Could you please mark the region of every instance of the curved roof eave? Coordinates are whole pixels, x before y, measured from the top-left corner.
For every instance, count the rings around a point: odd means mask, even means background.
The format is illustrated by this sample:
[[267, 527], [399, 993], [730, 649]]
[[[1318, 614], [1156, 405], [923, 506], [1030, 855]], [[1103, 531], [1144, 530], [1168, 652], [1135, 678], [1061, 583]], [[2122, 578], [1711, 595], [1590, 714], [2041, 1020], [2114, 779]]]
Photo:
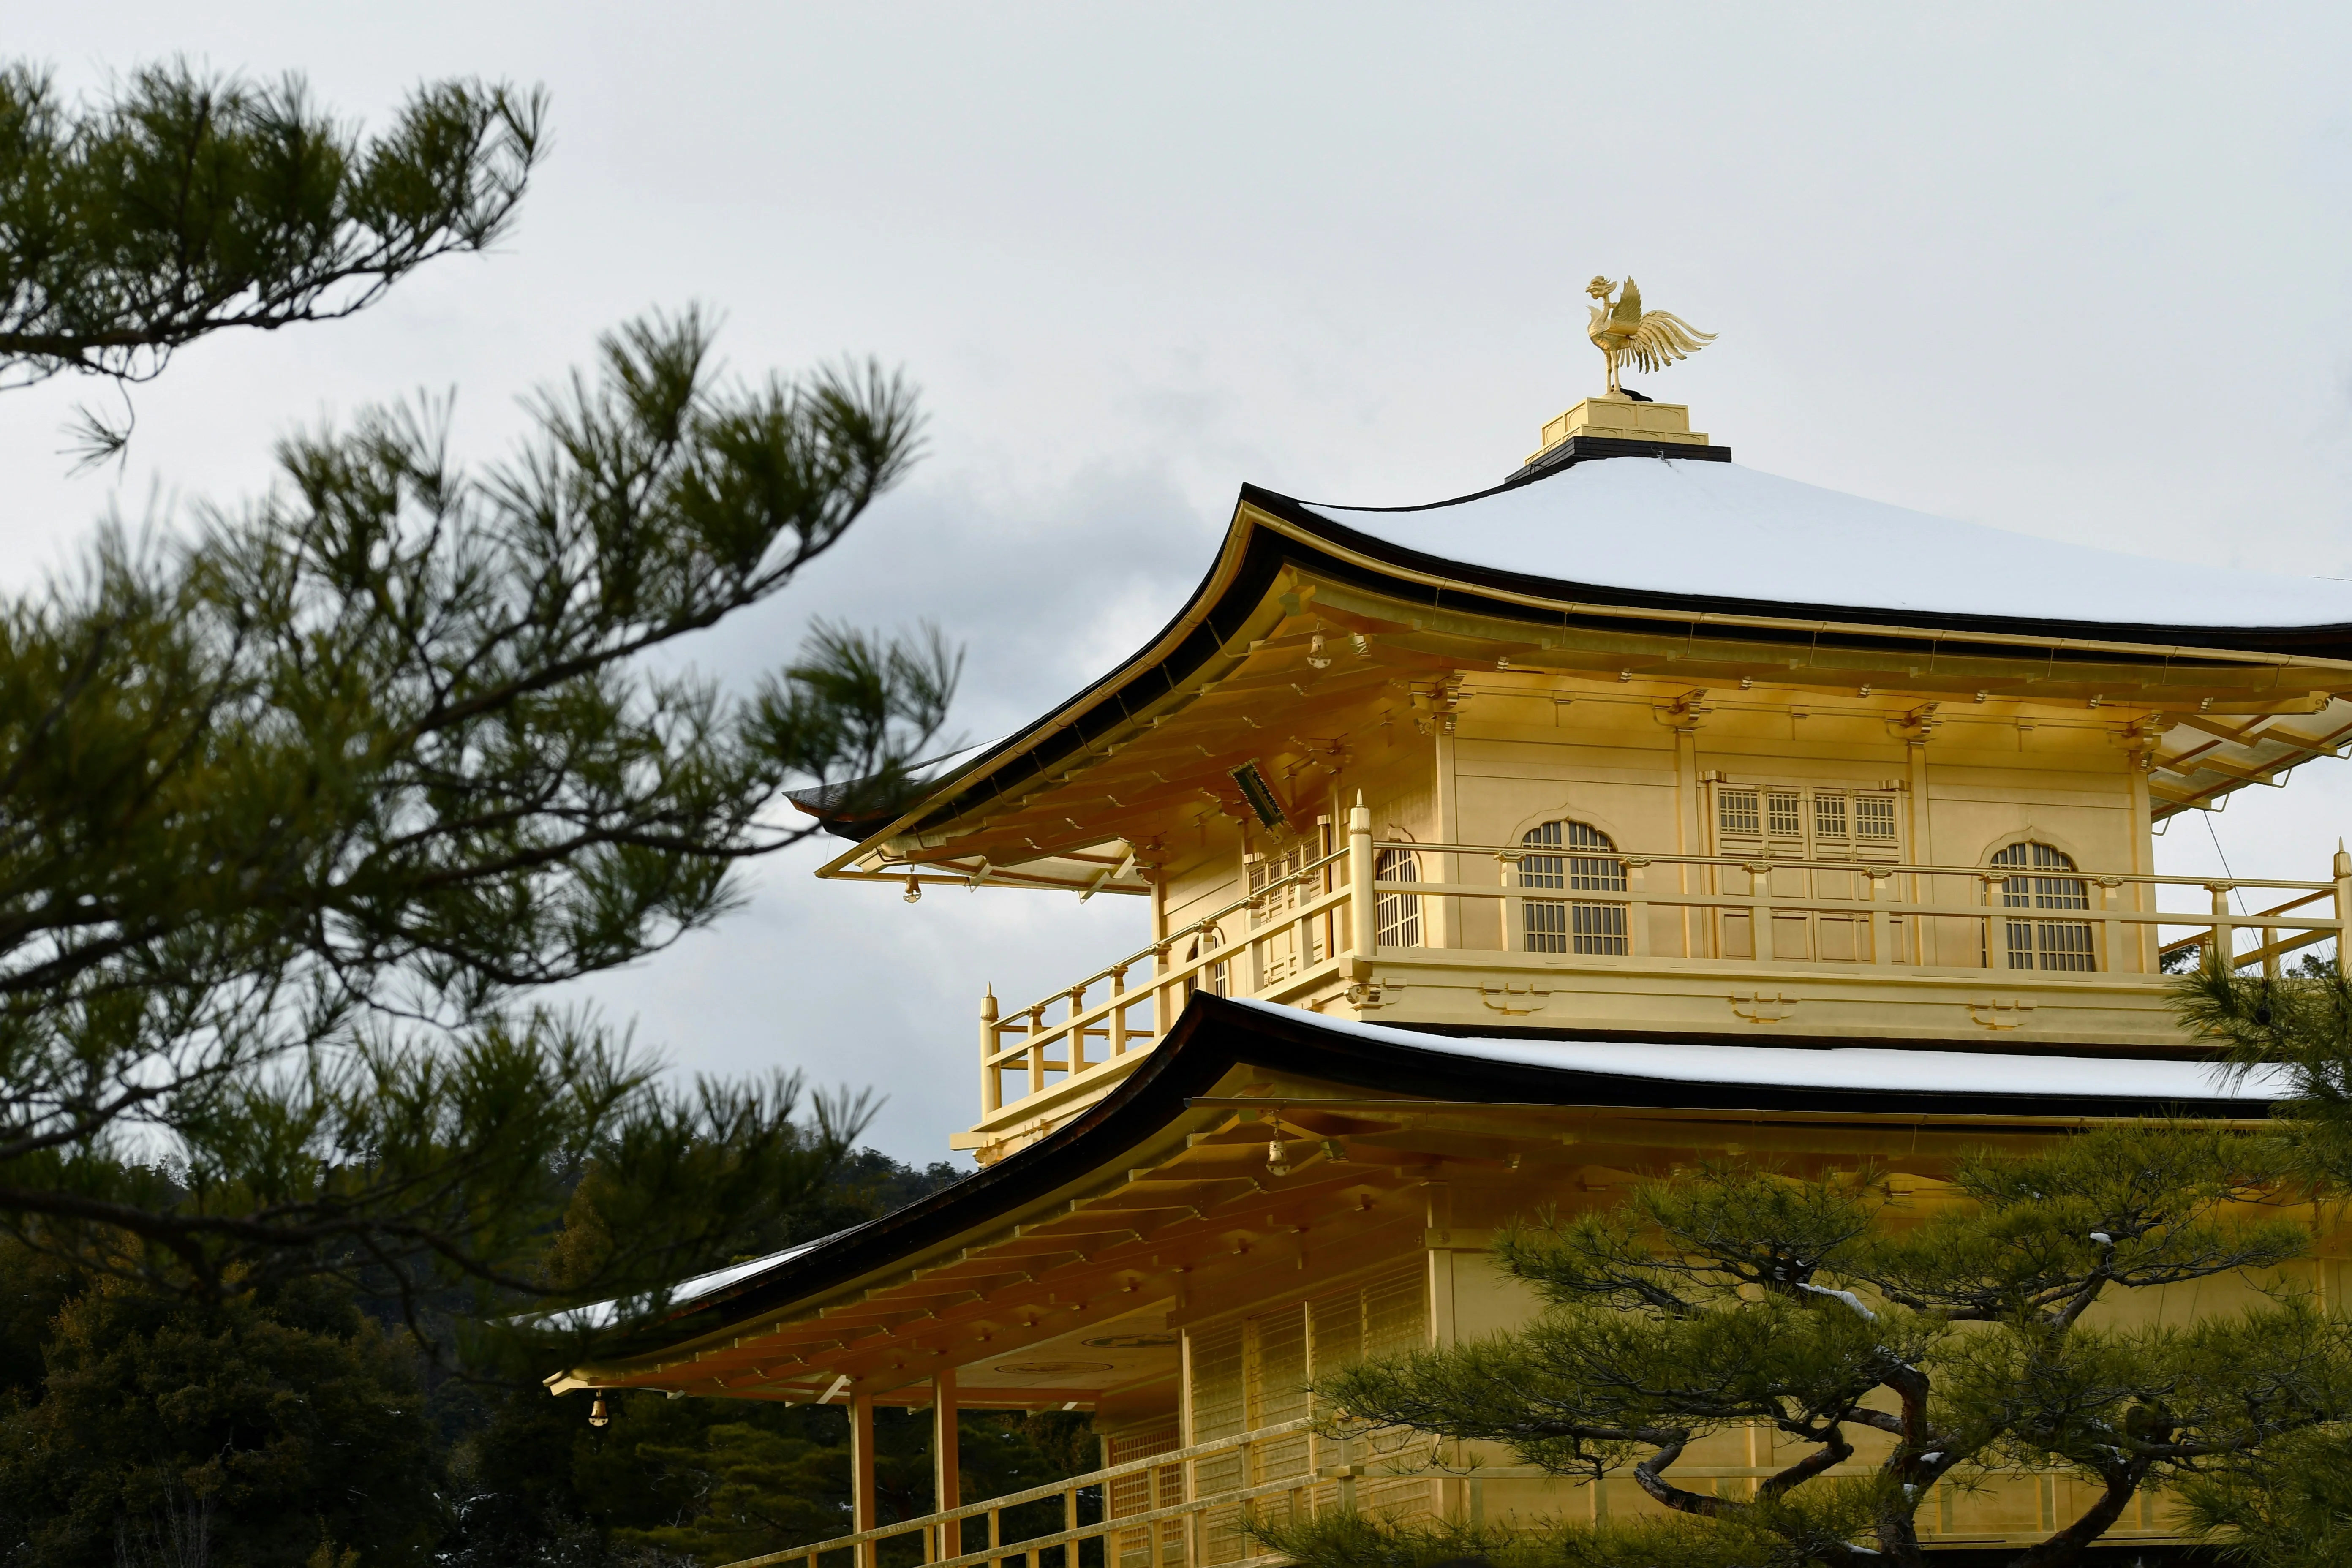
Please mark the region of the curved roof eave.
[[1187, 644], [1207, 633], [1215, 643], [1213, 619], [1232, 601], [1231, 589], [1244, 574], [1252, 532], [1244, 505], [1237, 505], [1235, 515], [1207, 574], [1171, 619], [1130, 657], [1041, 718], [1009, 734], [947, 773], [886, 823], [869, 827], [856, 844], [819, 868], [818, 876], [829, 875], [856, 859], [873, 847], [904, 832], [934, 812], [935, 803], [960, 793], [1060, 734], [1097, 710], [1102, 699], [1118, 695], [1143, 674], [1184, 658]]
[[1553, 578], [1441, 557], [1346, 526], [1310, 509], [1312, 505], [1245, 483], [1241, 498], [1300, 531], [1365, 559], [1413, 574], [1570, 608], [1618, 608], [1658, 618], [1727, 621], [1794, 629], [1841, 627], [1914, 636], [1962, 635], [1976, 639], [2036, 647], [2073, 647], [2156, 656], [2200, 653], [2256, 661], [2305, 658], [2352, 663], [2352, 624], [2335, 623], [2299, 626], [2213, 626], [2045, 617], [1664, 592]]
[[[772, 1267], [730, 1281], [721, 1293], [676, 1309], [659, 1342], [616, 1360], [636, 1360], [781, 1312], [953, 1243], [1120, 1163], [1129, 1152], [1161, 1135], [1235, 1067], [1385, 1094], [1426, 1098], [1434, 1081], [1449, 1101], [1643, 1110], [2003, 1119], [2021, 1126], [2127, 1119], [2160, 1112], [2228, 1120], [2267, 1119], [2273, 1096], [2260, 1089], [2199, 1096], [2110, 1089], [2085, 1094], [2071, 1076], [2059, 1092], [2030, 1084], [2031, 1070], [2006, 1073], [2015, 1089], [1851, 1085], [1841, 1052], [1801, 1047], [1681, 1046], [1680, 1054], [1720, 1053], [1727, 1076], [1595, 1069], [1542, 1062], [1545, 1050], [1579, 1042], [1415, 1038], [1406, 1030], [1337, 1023], [1297, 1010], [1195, 994], [1167, 1039], [1097, 1103], [1036, 1142], [902, 1210], [778, 1257]], [[2101, 1083], [2127, 1083], [2124, 1066], [2138, 1066], [2174, 1083], [2185, 1063], [2122, 1063], [2104, 1057], [2088, 1063]], [[1956, 1057], [1998, 1068], [2017, 1058], [1913, 1049], [1884, 1053], [1927, 1065]], [[1756, 1072], [1757, 1056], [1822, 1060], [1819, 1072]], [[2041, 1065], [2072, 1070], [2086, 1062], [2059, 1057]], [[1595, 1046], [1622, 1064], [1624, 1047]]]
[[[1357, 574], [1370, 584], [1418, 589], [1434, 605], [1524, 615], [1528, 608], [1686, 622], [1728, 632], [1735, 628], [1844, 637], [1965, 641], [2114, 656], [2151, 662], [2199, 657], [2260, 665], [2313, 661], [2352, 666], [2352, 624], [2287, 627], [2220, 627], [2071, 620], [1669, 594], [1520, 574], [1433, 555], [1349, 527], [1309, 510], [1312, 504], [1245, 482], [1216, 558], [1179, 612], [1133, 655], [1041, 718], [963, 760], [892, 816], [842, 825], [858, 841], [819, 869], [820, 877], [835, 873], [879, 845], [940, 816], [942, 806], [1061, 736], [1076, 742], [1134, 718], [1126, 697], [1155, 671], [1164, 677], [1144, 703], [1155, 702], [1181, 683], [1166, 671], [1196, 668], [1221, 647], [1220, 620], [1238, 622], [1253, 610], [1283, 565], [1311, 563], [1294, 552], [1303, 546], [1321, 567]], [[1549, 477], [1539, 475], [1458, 500], [1475, 500]], [[1072, 747], [1066, 745], [1034, 763], [1039, 772]], [[1269, 531], [1283, 542], [1273, 551], [1259, 547]]]

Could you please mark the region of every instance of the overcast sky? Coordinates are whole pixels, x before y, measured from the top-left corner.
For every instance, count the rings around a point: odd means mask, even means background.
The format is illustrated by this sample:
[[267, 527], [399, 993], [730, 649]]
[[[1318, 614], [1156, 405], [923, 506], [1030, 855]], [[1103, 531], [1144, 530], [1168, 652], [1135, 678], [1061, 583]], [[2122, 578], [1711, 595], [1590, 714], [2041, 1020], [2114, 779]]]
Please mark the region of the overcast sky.
[[[421, 78], [476, 74], [550, 90], [554, 151], [499, 254], [443, 261], [356, 321], [200, 345], [139, 396], [134, 455], [121, 474], [69, 478], [59, 429], [81, 387], [53, 386], [0, 400], [0, 565], [20, 584], [66, 560], [107, 510], [166, 516], [266, 485], [273, 438], [377, 400], [457, 388], [460, 447], [495, 456], [520, 427], [518, 397], [583, 360], [599, 331], [645, 309], [700, 301], [724, 313], [729, 361], [749, 374], [871, 353], [919, 381], [932, 418], [929, 460], [782, 602], [709, 636], [697, 658], [732, 673], [786, 658], [812, 611], [886, 626], [934, 617], [971, 651], [958, 729], [986, 740], [1045, 710], [1154, 630], [1198, 579], [1244, 479], [1310, 499], [1397, 505], [1477, 489], [1518, 465], [1544, 421], [1599, 384], [1580, 289], [1600, 271], [1721, 338], [1644, 389], [1693, 405], [1695, 424], [1762, 470], [2025, 532], [2188, 560], [2352, 577], [2352, 9], [2337, 6], [1106, 5], [207, 4], [4, 5], [0, 46], [79, 87], [171, 53], [262, 77], [297, 70], [338, 110], [377, 122]], [[806, 851], [758, 871], [746, 911], [595, 990], [687, 1069], [792, 1067], [889, 1096], [872, 1138], [901, 1158], [931, 1159], [976, 1112], [976, 1003], [983, 982], [1023, 1003], [1137, 945], [1147, 932], [1139, 900], [961, 891], [907, 905], [889, 889], [815, 883]], [[2238, 874], [2317, 877], [2352, 812], [2352, 763], [2242, 794], [2211, 827]], [[2168, 869], [2216, 869], [2206, 818], [2188, 817], [2159, 842]]]

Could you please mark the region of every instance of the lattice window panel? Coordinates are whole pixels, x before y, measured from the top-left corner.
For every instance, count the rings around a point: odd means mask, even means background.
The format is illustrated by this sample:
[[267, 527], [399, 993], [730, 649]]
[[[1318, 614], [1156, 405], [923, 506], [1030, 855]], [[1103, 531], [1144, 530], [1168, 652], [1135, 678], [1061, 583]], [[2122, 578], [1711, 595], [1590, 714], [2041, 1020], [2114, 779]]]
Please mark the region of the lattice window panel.
[[[2075, 870], [2073, 859], [2054, 847], [2036, 841], [2010, 846], [1991, 856], [1992, 865], [2029, 869], [2030, 875], [2011, 875], [2002, 885], [2002, 906], [2011, 910], [2088, 910], [2091, 906], [2087, 881], [2080, 877], [2046, 874]], [[2012, 916], [2003, 921], [2007, 967], [2013, 969], [2088, 972], [2098, 968], [2090, 921]]]
[[[1423, 944], [1420, 895], [1381, 891], [1376, 898], [1376, 945], [1386, 947], [1418, 947]], [[1418, 855], [1410, 850], [1388, 849], [1378, 852], [1375, 875], [1379, 881], [1416, 882], [1421, 881]]]
[[[1188, 1333], [1191, 1367], [1192, 1445], [1238, 1436], [1248, 1428], [1247, 1365], [1245, 1324], [1238, 1319]], [[1202, 1518], [1200, 1529], [1207, 1564], [1232, 1563], [1246, 1555], [1235, 1510], [1222, 1510]], [[1238, 1489], [1244, 1485], [1241, 1454], [1236, 1451], [1197, 1459], [1192, 1469], [1199, 1497]]]
[[1714, 788], [1714, 819], [1717, 853], [1738, 855], [1759, 853], [1777, 858], [1894, 861], [1901, 858], [1900, 815], [1895, 791], [1832, 786], [1782, 786], [1718, 784]]
[[[1713, 853], [1742, 859], [1893, 865], [1905, 859], [1898, 792], [1894, 788], [1717, 781], [1712, 787]], [[1761, 955], [1766, 959], [1851, 963], [1870, 961], [1873, 950], [1868, 921], [1858, 917], [1831, 912], [1807, 913], [1778, 910]], [[1759, 879], [1730, 867], [1708, 874], [1723, 891], [1744, 894], [1760, 888], [1790, 899], [1873, 900], [1891, 889], [1845, 870], [1784, 867]], [[1717, 952], [1730, 958], [1758, 958], [1759, 942], [1752, 915], [1732, 909], [1716, 916]], [[1910, 921], [1894, 912], [1885, 933], [1897, 963], [1913, 945]]]
[[[1253, 900], [1248, 919], [1252, 929], [1276, 924], [1333, 887], [1333, 868], [1327, 867], [1314, 876], [1301, 876], [1308, 863], [1330, 854], [1335, 832], [1328, 823], [1318, 824], [1312, 839], [1295, 842], [1286, 848], [1259, 855], [1248, 861], [1247, 882]], [[1307, 922], [1303, 931], [1297, 924], [1253, 944], [1257, 966], [1255, 984], [1261, 990], [1321, 961], [1331, 949], [1330, 918], [1327, 915]]]
[[[1254, 1431], [1304, 1418], [1309, 1415], [1307, 1332], [1305, 1303], [1250, 1319], [1248, 1338], [1251, 1426]], [[1310, 1457], [1308, 1435], [1300, 1433], [1253, 1447], [1254, 1484], [1306, 1475]]]
[[[1119, 1478], [1108, 1483], [1106, 1517], [1113, 1520], [1177, 1504], [1182, 1499], [1182, 1466], [1177, 1463]], [[1108, 1436], [1106, 1443], [1106, 1466], [1114, 1467], [1182, 1447], [1180, 1427], [1173, 1420]], [[1148, 1568], [1151, 1561], [1150, 1524], [1118, 1531], [1114, 1541], [1118, 1568]], [[1160, 1522], [1162, 1564], [1181, 1562], [1183, 1524], [1180, 1519]]]
[[[1230, 960], [1213, 963], [1193, 973], [1185, 979], [1184, 987], [1187, 996], [1202, 990], [1222, 998], [1230, 994], [1231, 971]], [[1223, 944], [1218, 931], [1213, 927], [1200, 934], [1189, 946], [1184, 955], [1187, 962], [1219, 950]]]
[[[1529, 899], [1521, 900], [1523, 950], [1533, 952], [1624, 954], [1630, 951], [1624, 905]], [[1624, 892], [1627, 881], [1622, 863], [1612, 856], [1524, 854], [1518, 862], [1517, 885], [1522, 888], [1581, 891]], [[1609, 836], [1583, 822], [1567, 820], [1543, 823], [1523, 836], [1522, 847], [1613, 851]]]
[[[1195, 1332], [1192, 1337], [1193, 1420], [1192, 1442], [1198, 1444], [1301, 1419], [1310, 1414], [1307, 1306], [1302, 1302]], [[1197, 1496], [1205, 1497], [1247, 1486], [1307, 1475], [1311, 1455], [1308, 1435], [1298, 1433], [1228, 1454], [1196, 1461]], [[1205, 1564], [1231, 1563], [1253, 1553], [1241, 1527], [1241, 1509], [1221, 1507], [1202, 1514], [1199, 1525]]]
[[[1388, 1355], [1420, 1348], [1428, 1342], [1426, 1265], [1418, 1260], [1356, 1285], [1319, 1296], [1307, 1302], [1309, 1368], [1318, 1376], [1368, 1355]], [[1418, 1478], [1367, 1478], [1357, 1483], [1358, 1509], [1396, 1518], [1425, 1517], [1433, 1512], [1433, 1482]], [[1316, 1489], [1314, 1507], [1319, 1511], [1337, 1507], [1338, 1489], [1327, 1481]], [[1392, 1438], [1369, 1457], [1377, 1462], [1405, 1450]]]

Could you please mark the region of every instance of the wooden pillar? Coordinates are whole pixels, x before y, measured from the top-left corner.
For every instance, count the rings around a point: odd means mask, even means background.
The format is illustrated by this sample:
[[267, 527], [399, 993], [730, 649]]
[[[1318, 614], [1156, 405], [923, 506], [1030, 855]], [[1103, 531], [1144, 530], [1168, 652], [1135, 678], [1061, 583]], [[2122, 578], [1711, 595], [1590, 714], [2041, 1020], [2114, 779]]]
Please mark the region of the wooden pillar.
[[980, 1033], [982, 1108], [983, 1118], [1002, 1110], [1002, 1082], [1000, 1071], [992, 1063], [992, 1059], [1000, 1043], [998, 1026], [998, 1004], [991, 985], [985, 987], [980, 1016]]
[[[1438, 834], [1444, 843], [1460, 843], [1460, 816], [1454, 735], [1441, 729], [1433, 738], [1433, 778]], [[1463, 946], [1464, 913], [1459, 898], [1448, 896], [1426, 899], [1421, 906], [1426, 945], [1447, 950]], [[1440, 880], [1451, 882], [1461, 880], [1460, 857], [1451, 854], [1435, 856]]]
[[[1675, 729], [1676, 780], [1676, 852], [1683, 855], [1703, 853], [1709, 840], [1704, 823], [1704, 797], [1697, 763], [1695, 722]], [[1687, 904], [1678, 910], [1682, 956], [1689, 957], [1699, 952], [1693, 940], [1693, 911]], [[1687, 896], [1691, 890], [1690, 866], [1677, 864], [1676, 892]]]
[[[1915, 865], [1937, 865], [1932, 823], [1926, 741], [1914, 739], [1906, 744], [1908, 793], [1911, 837], [1910, 858]], [[1913, 963], [1924, 966], [1940, 963], [1932, 920], [1915, 914], [1910, 918], [1913, 934]], [[1937, 901], [1941, 894], [1935, 879], [1913, 877], [1910, 895], [1914, 903]]]
[[[953, 1367], [941, 1368], [933, 1378], [933, 1420], [932, 1450], [935, 1487], [935, 1510], [945, 1511], [960, 1505], [960, 1441], [957, 1380]], [[961, 1521], [949, 1521], [940, 1526], [939, 1559], [956, 1557], [961, 1553]]]
[[2336, 958], [2339, 967], [2352, 962], [2352, 853], [2347, 853], [2343, 838], [2339, 838], [2338, 847], [2330, 865], [2335, 886], [2334, 906], [2336, 918], [2346, 924], [2345, 929], [2339, 930], [2336, 945]]
[[1421, 1183], [1425, 1206], [1425, 1222], [1429, 1239], [1439, 1245], [1425, 1245], [1428, 1276], [1428, 1343], [1440, 1348], [1456, 1343], [1455, 1298], [1451, 1235], [1454, 1225], [1453, 1190], [1450, 1182], [1439, 1180]]
[[[873, 1530], [877, 1522], [873, 1395], [867, 1391], [856, 1391], [850, 1396], [849, 1412], [854, 1533]], [[856, 1551], [857, 1568], [877, 1568], [877, 1543], [869, 1541], [860, 1544]]]
[[1349, 809], [1347, 868], [1349, 887], [1350, 949], [1355, 960], [1350, 965], [1351, 978], [1368, 978], [1377, 942], [1376, 859], [1371, 815], [1359, 793], [1355, 805]]
[[[2144, 875], [2155, 873], [2152, 826], [2152, 805], [2145, 764], [2150, 753], [2136, 753], [2130, 777], [2132, 800], [2132, 862], [2129, 868], [2135, 874]], [[2159, 971], [2158, 949], [2162, 939], [2157, 925], [2137, 923], [2131, 927], [2133, 950], [2137, 972], [2152, 973]], [[2131, 886], [2130, 907], [2134, 911], [2150, 911], [2156, 908], [2153, 885], [2135, 881]]]

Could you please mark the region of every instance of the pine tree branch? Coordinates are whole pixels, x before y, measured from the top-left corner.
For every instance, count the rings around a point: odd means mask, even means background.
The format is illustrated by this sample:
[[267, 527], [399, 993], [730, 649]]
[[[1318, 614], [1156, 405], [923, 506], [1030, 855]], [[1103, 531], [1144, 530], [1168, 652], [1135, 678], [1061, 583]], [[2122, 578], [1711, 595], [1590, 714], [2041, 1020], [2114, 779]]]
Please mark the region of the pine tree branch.
[[2081, 1560], [2085, 1550], [2111, 1528], [2134, 1496], [2146, 1474], [2146, 1465], [2135, 1461], [2105, 1468], [2102, 1476], [2102, 1490], [2090, 1508], [2068, 1525], [2021, 1552], [2014, 1561], [2013, 1568], [2070, 1568]]
[[1759, 1484], [1757, 1494], [1759, 1500], [1778, 1500], [1792, 1489], [1851, 1458], [1854, 1450], [1837, 1426], [1832, 1423], [1820, 1439], [1822, 1446], [1801, 1461], [1785, 1468]]
[[1700, 1493], [1682, 1489], [1666, 1480], [1662, 1473], [1680, 1458], [1687, 1447], [1687, 1440], [1678, 1436], [1659, 1443], [1656, 1451], [1633, 1467], [1636, 1482], [1654, 1500], [1678, 1512], [1715, 1519], [1730, 1518], [1745, 1510], [1747, 1505], [1707, 1493]]

